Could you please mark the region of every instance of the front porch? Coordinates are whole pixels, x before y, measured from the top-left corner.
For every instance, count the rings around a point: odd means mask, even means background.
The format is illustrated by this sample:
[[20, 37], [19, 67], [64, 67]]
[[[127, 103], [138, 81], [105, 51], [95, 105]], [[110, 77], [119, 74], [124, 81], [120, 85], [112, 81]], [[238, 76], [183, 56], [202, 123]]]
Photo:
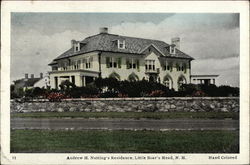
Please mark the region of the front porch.
[[84, 70], [73, 70], [69, 71], [55, 71], [49, 72], [51, 84], [51, 88], [56, 89], [58, 89], [60, 84], [64, 81], [66, 81], [66, 80], [72, 83], [77, 86], [82, 87], [80, 86], [85, 86], [89, 84], [95, 80], [95, 78], [99, 77], [99, 72]]

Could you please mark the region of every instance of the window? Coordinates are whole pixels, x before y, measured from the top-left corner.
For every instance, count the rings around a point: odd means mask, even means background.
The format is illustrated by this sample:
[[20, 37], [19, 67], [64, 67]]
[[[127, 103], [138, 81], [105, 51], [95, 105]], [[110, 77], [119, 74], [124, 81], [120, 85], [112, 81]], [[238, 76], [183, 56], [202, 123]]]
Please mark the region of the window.
[[181, 71], [181, 68], [179, 64], [176, 64], [176, 69], [177, 71]]
[[170, 54], [175, 54], [175, 48], [172, 44], [170, 47]]
[[80, 51], [80, 43], [78, 42], [79, 43], [75, 43], [74, 46], [74, 50], [75, 52]]
[[122, 62], [121, 58], [118, 58], [106, 57], [106, 67], [109, 68], [113, 68], [111, 67], [116, 68], [121, 68], [121, 64]]
[[185, 74], [187, 71], [187, 67], [185, 63], [183, 66], [183, 70]]
[[122, 40], [118, 40], [118, 48], [121, 49], [125, 49], [125, 40], [121, 41]]
[[136, 61], [136, 65], [137, 71], [140, 71], [140, 63], [138, 59]]
[[127, 69], [137, 69], [138, 72], [139, 70], [139, 59], [135, 59], [131, 58], [133, 59], [126, 59], [126, 63]]
[[92, 68], [93, 62], [93, 57], [89, 57], [91, 58], [84, 59], [83, 62], [86, 69], [91, 68]]
[[117, 62], [115, 62], [117, 61], [113, 62], [113, 67], [116, 68], [117, 66]]
[[172, 64], [169, 64], [167, 67], [167, 68], [171, 73], [173, 69], [173, 68]]
[[63, 70], [67, 70], [67, 62], [64, 62], [63, 66]]
[[109, 68], [110, 68], [110, 57], [106, 57], [106, 67]]
[[127, 69], [131, 69], [132, 67], [132, 59], [126, 59], [126, 63]]
[[74, 64], [73, 68], [76, 70], [77, 68], [78, 70], [77, 65], [77, 61], [75, 61]]
[[145, 69], [148, 70], [153, 70], [154, 72], [155, 68], [155, 60], [146, 60], [145, 63]]
[[133, 64], [133, 69], [137, 68], [136, 67], [136, 64], [134, 62]]

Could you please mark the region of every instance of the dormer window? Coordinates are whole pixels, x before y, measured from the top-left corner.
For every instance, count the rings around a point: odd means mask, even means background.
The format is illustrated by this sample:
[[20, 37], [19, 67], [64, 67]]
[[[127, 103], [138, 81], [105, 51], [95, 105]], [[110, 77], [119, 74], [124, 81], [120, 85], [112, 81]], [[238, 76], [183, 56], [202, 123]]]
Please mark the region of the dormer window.
[[80, 43], [79, 42], [74, 45], [75, 47], [75, 52], [80, 51]]
[[175, 49], [176, 51], [175, 46], [176, 45], [171, 45], [170, 48], [170, 54], [175, 54]]
[[121, 49], [125, 49], [125, 40], [121, 41], [122, 40], [118, 40], [118, 48]]

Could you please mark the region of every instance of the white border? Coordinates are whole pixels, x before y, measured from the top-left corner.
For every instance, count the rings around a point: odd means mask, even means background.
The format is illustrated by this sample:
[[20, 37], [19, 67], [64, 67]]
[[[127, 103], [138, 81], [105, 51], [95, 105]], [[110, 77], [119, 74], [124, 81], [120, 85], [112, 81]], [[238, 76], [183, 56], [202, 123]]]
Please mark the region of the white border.
[[[249, 162], [249, 37], [249, 1], [205, 1], [201, 2], [195, 1], [135, 1], [75, 1], [68, 2], [62, 1], [43, 2], [41, 1], [24, 1], [20, 2], [8, 1], [2, 1], [1, 9], [1, 46], [1, 108], [1, 163], [4, 164], [248, 164]], [[185, 155], [188, 159], [184, 161], [171, 161], [173, 160], [166, 161], [162, 160], [154, 161], [149, 160], [127, 161], [118, 160], [120, 161], [100, 161], [66, 160], [66, 156], [79, 156], [90, 155], [88, 154], [10, 154], [10, 113], [9, 104], [10, 94], [9, 90], [10, 78], [10, 16], [11, 12], [138, 12], [145, 12], [158, 13], [162, 12], [175, 13], [175, 12], [184, 13], [240, 13], [240, 96], [240, 154], [111, 154], [114, 155], [155, 155], [171, 155], [178, 156]], [[224, 156], [229, 155], [237, 155], [238, 159], [236, 160], [209, 160], [207, 155], [220, 155]], [[90, 154], [93, 155], [112, 155], [110, 154]], [[12, 156], [16, 156], [16, 160], [12, 160]]]

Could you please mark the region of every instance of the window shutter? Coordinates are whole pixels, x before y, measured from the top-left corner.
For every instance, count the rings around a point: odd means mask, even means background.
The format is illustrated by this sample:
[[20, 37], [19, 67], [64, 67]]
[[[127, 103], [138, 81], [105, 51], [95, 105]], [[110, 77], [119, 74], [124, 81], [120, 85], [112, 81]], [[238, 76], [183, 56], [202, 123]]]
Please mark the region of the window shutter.
[[106, 67], [109, 68], [110, 66], [110, 57], [106, 57]]
[[130, 69], [129, 63], [129, 59], [126, 59], [126, 63], [127, 69]]
[[118, 68], [121, 68], [121, 58], [118, 58]]
[[137, 58], [136, 63], [137, 70], [139, 73], [140, 69], [140, 65], [138, 64], [140, 64], [138, 59]]

